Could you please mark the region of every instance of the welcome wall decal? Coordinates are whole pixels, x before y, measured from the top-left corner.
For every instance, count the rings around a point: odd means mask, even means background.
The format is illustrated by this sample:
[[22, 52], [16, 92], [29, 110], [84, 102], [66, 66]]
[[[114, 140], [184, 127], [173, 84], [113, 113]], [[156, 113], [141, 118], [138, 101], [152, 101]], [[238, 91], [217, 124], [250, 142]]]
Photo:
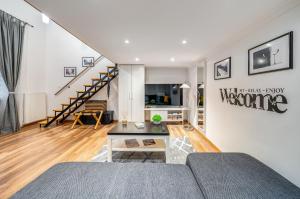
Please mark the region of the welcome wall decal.
[[252, 88], [248, 89], [230, 88], [220, 88], [220, 93], [222, 102], [225, 102], [231, 105], [233, 105], [243, 107], [256, 109], [273, 112], [280, 113], [284, 113], [288, 110], [287, 109], [286, 107], [288, 103], [287, 99], [284, 94], [285, 89], [283, 88]]

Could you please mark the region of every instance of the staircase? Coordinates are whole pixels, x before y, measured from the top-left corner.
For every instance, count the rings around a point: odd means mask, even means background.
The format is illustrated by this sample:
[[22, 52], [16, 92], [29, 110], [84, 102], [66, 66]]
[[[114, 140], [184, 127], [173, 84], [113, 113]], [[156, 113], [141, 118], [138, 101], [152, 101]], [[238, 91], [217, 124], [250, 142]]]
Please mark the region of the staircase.
[[62, 122], [67, 118], [86, 102], [88, 100], [91, 98], [98, 92], [112, 81], [118, 74], [118, 70], [117, 65], [115, 66], [108, 66], [106, 72], [100, 72], [99, 74], [99, 78], [92, 78], [91, 80], [91, 84], [85, 84], [84, 86], [84, 90], [77, 91], [75, 97], [70, 97], [69, 99], [69, 103], [67, 103], [61, 104], [61, 109], [57, 109], [53, 110], [54, 114], [54, 116], [48, 116], [47, 119], [39, 123], [41, 127], [47, 127], [53, 123], [54, 121], [57, 124]]

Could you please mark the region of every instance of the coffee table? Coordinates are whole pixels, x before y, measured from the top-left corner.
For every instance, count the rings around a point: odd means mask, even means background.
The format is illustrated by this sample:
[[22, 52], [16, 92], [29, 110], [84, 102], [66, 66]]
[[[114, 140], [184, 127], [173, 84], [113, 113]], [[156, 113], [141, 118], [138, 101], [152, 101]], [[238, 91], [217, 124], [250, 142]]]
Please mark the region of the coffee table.
[[[133, 123], [129, 123], [126, 125], [121, 124], [123, 123], [118, 123], [115, 127], [108, 132], [108, 145], [107, 143], [108, 149], [108, 156], [107, 158], [108, 162], [112, 162], [112, 152], [115, 151], [125, 151], [154, 152], [158, 152], [162, 151], [165, 152], [166, 159], [166, 163], [168, 163], [169, 157], [168, 151], [169, 149], [169, 132], [167, 127], [165, 123], [162, 123], [158, 125], [153, 124], [149, 122], [145, 122], [145, 127], [140, 129], [136, 128], [135, 124]], [[146, 146], [142, 147], [132, 147], [128, 148], [124, 147], [114, 147], [113, 144], [113, 140], [116, 139], [154, 139], [163, 140], [164, 142], [164, 146], [160, 147], [150, 147]]]

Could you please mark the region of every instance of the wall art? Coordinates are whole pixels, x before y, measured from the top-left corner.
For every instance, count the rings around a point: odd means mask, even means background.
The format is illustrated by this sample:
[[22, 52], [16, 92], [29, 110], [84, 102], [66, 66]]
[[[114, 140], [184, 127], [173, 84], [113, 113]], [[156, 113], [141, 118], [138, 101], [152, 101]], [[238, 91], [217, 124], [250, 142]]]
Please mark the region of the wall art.
[[291, 69], [293, 68], [293, 31], [285, 34], [257, 46], [248, 50], [248, 75], [252, 75], [264, 73], [277, 71]]
[[220, 88], [220, 94], [222, 102], [225, 102], [231, 105], [249, 108], [267, 111], [279, 113], [284, 113], [287, 111], [287, 107], [288, 102], [286, 97], [284, 94], [285, 88], [254, 88], [250, 89], [228, 88]]
[[82, 67], [93, 67], [94, 65], [94, 57], [82, 57]]
[[64, 67], [64, 77], [76, 77], [77, 73], [77, 68], [75, 67]]
[[231, 78], [231, 57], [229, 57], [225, 59], [215, 63], [214, 66], [214, 79], [217, 80]]

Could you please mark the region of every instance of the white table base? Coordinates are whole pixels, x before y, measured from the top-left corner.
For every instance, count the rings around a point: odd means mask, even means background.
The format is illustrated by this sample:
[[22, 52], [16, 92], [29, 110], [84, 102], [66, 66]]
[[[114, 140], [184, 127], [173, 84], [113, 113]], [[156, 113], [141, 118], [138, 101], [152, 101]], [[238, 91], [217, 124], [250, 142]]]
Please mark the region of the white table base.
[[[143, 152], [165, 152], [166, 159], [166, 163], [170, 162], [169, 161], [169, 136], [148, 135], [108, 135], [107, 145], [108, 147], [108, 153], [107, 160], [108, 162], [112, 162], [112, 152], [115, 151], [124, 151]], [[165, 148], [143, 147], [123, 148], [117, 147], [113, 147], [113, 142], [112, 144], [113, 139], [160, 139], [164, 140], [165, 144]]]

